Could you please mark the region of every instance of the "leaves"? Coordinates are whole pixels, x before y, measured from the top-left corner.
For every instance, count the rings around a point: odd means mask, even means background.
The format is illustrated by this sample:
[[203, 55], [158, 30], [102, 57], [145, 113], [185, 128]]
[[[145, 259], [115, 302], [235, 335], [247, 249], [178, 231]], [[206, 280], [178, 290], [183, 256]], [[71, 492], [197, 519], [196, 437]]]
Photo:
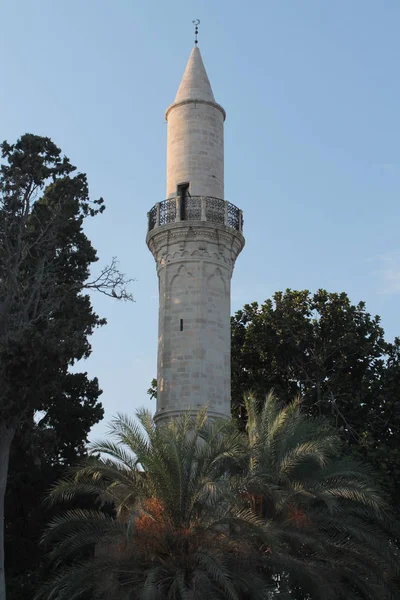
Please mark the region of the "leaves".
[[[137, 420], [120, 415], [111, 424], [112, 439], [94, 444], [91, 451], [95, 454], [89, 462], [73, 469], [69, 476], [55, 485], [51, 493], [52, 503], [75, 501], [87, 494], [98, 503], [99, 510], [70, 510], [52, 520], [44, 537], [50, 551], [52, 577], [43, 590], [41, 598], [64, 597], [75, 589], [87, 590], [87, 582], [91, 580], [90, 593], [97, 599], [110, 588], [113, 598], [198, 599], [205, 595], [222, 600], [280, 598], [384, 599], [394, 592], [392, 580], [398, 573], [397, 550], [390, 535], [396, 530], [386, 504], [371, 482], [368, 468], [342, 457], [343, 444], [336, 432], [321, 419], [312, 419], [303, 412], [298, 399], [285, 407], [271, 393], [263, 403], [246, 396], [247, 432], [242, 434], [233, 423], [222, 420], [208, 421], [205, 408], [195, 419], [188, 413], [157, 427], [148, 411], [138, 410]], [[98, 576], [99, 560], [107, 557], [103, 578]], [[103, 511], [112, 502], [113, 511]]]
[[[37, 575], [38, 551], [25, 552], [25, 547], [35, 547], [44, 515], [41, 506], [44, 490], [66, 467], [85, 453], [85, 445], [90, 427], [102, 418], [103, 410], [99, 400], [101, 393], [97, 378], [90, 379], [85, 372], [70, 372], [70, 367], [77, 361], [88, 357], [91, 352], [90, 337], [94, 330], [106, 323], [93, 309], [87, 290], [92, 289], [124, 299], [132, 298], [126, 288], [129, 281], [119, 270], [115, 259], [101, 270], [100, 276], [90, 282], [88, 278], [93, 266], [98, 260], [97, 253], [84, 231], [85, 220], [104, 212], [104, 199], [90, 200], [86, 175], [78, 172], [57, 146], [47, 137], [25, 134], [14, 144], [2, 142], [1, 151], [4, 161], [0, 168], [0, 427], [12, 427], [16, 434], [14, 447], [11, 451], [10, 482], [6, 500], [6, 529], [7, 571], [10, 579], [30, 569]], [[0, 485], [0, 515], [4, 497], [4, 486]], [[1, 517], [0, 548], [3, 542]], [[19, 493], [22, 487], [27, 492], [24, 497]], [[28, 585], [27, 596], [33, 597]]]
[[[289, 404], [294, 396], [301, 395], [306, 413], [315, 416], [323, 416], [341, 432], [341, 436], [363, 460], [367, 459], [380, 474], [380, 479], [390, 492], [395, 503], [399, 492], [400, 470], [399, 436], [400, 432], [400, 340], [396, 338], [392, 344], [385, 340], [379, 317], [370, 316], [363, 302], [353, 305], [345, 293], [328, 293], [325, 289], [313, 294], [306, 290], [300, 291], [287, 290], [276, 294], [262, 304], [252, 303], [236, 313], [232, 320], [232, 395], [233, 411], [244, 428], [246, 417], [243, 397], [250, 389], [257, 398], [262, 398], [265, 390], [272, 390], [283, 404]], [[384, 461], [390, 455], [390, 461]]]
[[[54, 519], [48, 529], [45, 540], [53, 549], [50, 556], [56, 568], [59, 556], [74, 558], [70, 570], [71, 578], [86, 578], [88, 570], [95, 568], [98, 552], [110, 542], [110, 530], [122, 532], [120, 542], [107, 552], [113, 562], [111, 569], [116, 595], [126, 589], [135, 598], [136, 591], [144, 597], [192, 597], [200, 582], [206, 582], [215, 598], [238, 598], [235, 585], [236, 571], [250, 584], [249, 580], [239, 568], [245, 545], [246, 531], [253, 533], [255, 526], [254, 515], [240, 507], [228, 507], [226, 500], [232, 487], [226, 469], [227, 461], [241, 459], [243, 447], [237, 441], [239, 435], [226, 420], [208, 424], [206, 409], [193, 421], [189, 412], [165, 426], [156, 428], [148, 411], [137, 411], [138, 422], [121, 415], [110, 424], [115, 439], [94, 444], [91, 451], [96, 455], [101, 450], [102, 456], [72, 470], [71, 475], [58, 483], [51, 492], [51, 502], [67, 502], [86, 493], [101, 503], [112, 500], [114, 517], [88, 511], [72, 511]], [[89, 544], [100, 543], [93, 559], [88, 559], [86, 572], [79, 575], [83, 549]], [[54, 595], [61, 584], [57, 573], [50, 590]], [[227, 537], [231, 525], [233, 533]]]

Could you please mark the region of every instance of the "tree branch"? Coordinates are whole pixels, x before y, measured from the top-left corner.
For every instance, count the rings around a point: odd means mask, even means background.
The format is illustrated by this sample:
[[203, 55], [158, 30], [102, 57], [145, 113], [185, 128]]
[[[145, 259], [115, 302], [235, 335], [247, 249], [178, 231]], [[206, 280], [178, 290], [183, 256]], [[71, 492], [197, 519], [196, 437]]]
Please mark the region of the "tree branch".
[[119, 300], [130, 301], [134, 301], [133, 296], [128, 290], [128, 285], [135, 281], [133, 278], [127, 278], [125, 274], [121, 272], [118, 268], [119, 263], [115, 256], [113, 257], [110, 264], [103, 268], [99, 275], [94, 280], [87, 282], [84, 286], [85, 289], [93, 289], [105, 295]]

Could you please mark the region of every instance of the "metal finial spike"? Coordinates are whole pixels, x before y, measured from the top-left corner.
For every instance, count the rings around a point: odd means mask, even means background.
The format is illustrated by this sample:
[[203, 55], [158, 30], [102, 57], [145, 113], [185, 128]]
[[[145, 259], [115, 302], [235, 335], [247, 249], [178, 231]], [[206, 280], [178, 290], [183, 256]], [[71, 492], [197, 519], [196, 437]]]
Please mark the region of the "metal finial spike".
[[200, 24], [200, 20], [198, 19], [196, 19], [191, 22], [195, 25], [195, 45], [199, 44], [198, 43], [198, 25]]

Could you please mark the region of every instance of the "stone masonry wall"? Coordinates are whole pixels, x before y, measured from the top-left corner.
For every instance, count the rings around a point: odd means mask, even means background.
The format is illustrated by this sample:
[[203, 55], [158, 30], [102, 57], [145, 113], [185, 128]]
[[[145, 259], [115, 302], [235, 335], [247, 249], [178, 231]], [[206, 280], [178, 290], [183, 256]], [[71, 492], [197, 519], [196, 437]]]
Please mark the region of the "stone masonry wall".
[[223, 127], [225, 114], [219, 105], [205, 102], [188, 101], [173, 105], [167, 111], [168, 130], [167, 151], [167, 198], [176, 196], [178, 184], [190, 182], [189, 192], [193, 197], [198, 195], [224, 198], [224, 136]]
[[156, 261], [159, 279], [159, 317], [157, 419], [169, 418], [179, 411], [190, 408], [195, 410], [208, 403], [210, 415], [230, 416], [230, 282], [235, 261], [244, 244], [244, 239], [240, 233], [222, 225], [214, 225], [210, 223], [193, 222], [190, 227], [187, 223], [176, 223], [156, 229], [149, 233], [147, 242]]

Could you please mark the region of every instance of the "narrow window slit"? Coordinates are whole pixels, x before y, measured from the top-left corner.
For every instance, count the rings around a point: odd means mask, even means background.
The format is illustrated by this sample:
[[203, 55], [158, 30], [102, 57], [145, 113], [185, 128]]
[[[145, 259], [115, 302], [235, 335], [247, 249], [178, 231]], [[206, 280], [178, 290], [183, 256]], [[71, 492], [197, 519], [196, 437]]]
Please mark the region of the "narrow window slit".
[[183, 319], [180, 319], [180, 331], [183, 331]]

